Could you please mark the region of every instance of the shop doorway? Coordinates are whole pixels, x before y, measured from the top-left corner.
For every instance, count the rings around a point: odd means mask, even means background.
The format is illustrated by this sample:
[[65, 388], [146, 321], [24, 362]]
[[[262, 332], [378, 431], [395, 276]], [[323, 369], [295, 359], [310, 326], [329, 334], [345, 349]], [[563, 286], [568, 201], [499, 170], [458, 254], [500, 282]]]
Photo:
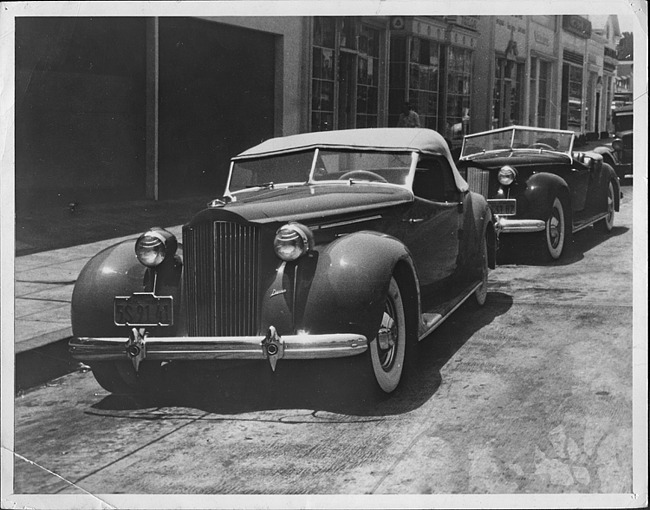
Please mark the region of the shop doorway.
[[217, 196], [223, 193], [231, 156], [274, 135], [275, 41], [272, 35], [265, 33], [193, 18], [160, 18], [160, 55], [159, 198], [212, 194]]

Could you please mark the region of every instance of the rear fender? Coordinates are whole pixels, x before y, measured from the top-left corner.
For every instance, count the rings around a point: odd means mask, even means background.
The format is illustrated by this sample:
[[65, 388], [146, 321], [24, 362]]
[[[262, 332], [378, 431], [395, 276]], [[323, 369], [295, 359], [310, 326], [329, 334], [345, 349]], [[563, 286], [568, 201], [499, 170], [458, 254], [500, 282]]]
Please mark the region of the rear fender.
[[395, 238], [377, 233], [364, 231], [344, 236], [325, 246], [317, 247], [316, 256], [312, 259], [313, 269], [310, 280], [297, 285], [295, 318], [296, 330], [311, 333], [353, 332], [362, 334], [371, 339], [375, 337], [381, 318], [391, 276], [395, 275], [403, 290], [405, 300], [409, 309], [406, 313], [419, 313], [419, 292], [416, 273], [410, 254], [405, 246]]
[[[482, 195], [475, 193], [468, 193], [471, 200], [473, 219], [476, 225], [474, 231], [480, 234], [486, 239], [488, 251], [488, 267], [492, 269], [496, 268], [496, 236], [493, 224], [493, 217], [487, 201]], [[480, 239], [472, 239], [473, 250], [477, 261], [475, 265], [481, 267], [481, 254], [479, 250], [480, 246]]]
[[[80, 337], [89, 336], [126, 337], [125, 326], [115, 326], [113, 319], [113, 297], [118, 296], [128, 296], [135, 292], [152, 291], [154, 271], [146, 268], [137, 260], [134, 250], [135, 239], [121, 242], [102, 251], [89, 260], [80, 273], [74, 287], [71, 304], [71, 318], [73, 335]], [[177, 318], [180, 302], [181, 248], [179, 247], [176, 257], [164, 261], [156, 270], [156, 295], [172, 295], [174, 299], [174, 311]], [[171, 328], [165, 328], [167, 334], [172, 334]]]

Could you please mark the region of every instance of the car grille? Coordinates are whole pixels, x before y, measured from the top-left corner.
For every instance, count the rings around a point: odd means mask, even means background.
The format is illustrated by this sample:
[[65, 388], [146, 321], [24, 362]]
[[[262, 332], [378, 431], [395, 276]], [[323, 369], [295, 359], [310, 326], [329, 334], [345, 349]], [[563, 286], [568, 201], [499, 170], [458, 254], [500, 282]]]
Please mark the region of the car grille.
[[258, 301], [257, 292], [259, 269], [258, 255], [259, 243], [259, 231], [258, 227], [229, 222], [216, 221], [183, 228], [184, 285], [186, 321], [189, 336], [237, 336], [257, 334]]
[[470, 190], [480, 194], [487, 198], [488, 197], [489, 189], [490, 172], [488, 171], [473, 167], [469, 167], [467, 170], [467, 180]]

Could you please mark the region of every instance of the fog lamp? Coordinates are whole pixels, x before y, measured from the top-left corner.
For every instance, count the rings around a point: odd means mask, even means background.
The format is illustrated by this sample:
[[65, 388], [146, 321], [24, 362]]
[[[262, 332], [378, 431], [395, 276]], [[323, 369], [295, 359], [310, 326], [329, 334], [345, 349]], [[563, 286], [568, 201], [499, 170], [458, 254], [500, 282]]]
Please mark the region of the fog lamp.
[[612, 147], [615, 151], [619, 152], [623, 150], [623, 144], [622, 140], [617, 138], [612, 143]]
[[277, 230], [274, 242], [274, 249], [277, 256], [281, 259], [287, 261], [292, 261], [297, 259], [308, 252], [313, 248], [313, 235], [307, 227], [301, 224], [294, 222], [290, 222]]
[[135, 249], [136, 256], [140, 263], [148, 267], [155, 267], [162, 263], [168, 257], [173, 257], [177, 247], [177, 241], [175, 236], [169, 232], [159, 227], [154, 227], [140, 236], [136, 242]]
[[498, 180], [502, 185], [507, 186], [513, 183], [516, 178], [517, 174], [516, 170], [512, 167], [506, 165], [499, 170], [498, 175]]

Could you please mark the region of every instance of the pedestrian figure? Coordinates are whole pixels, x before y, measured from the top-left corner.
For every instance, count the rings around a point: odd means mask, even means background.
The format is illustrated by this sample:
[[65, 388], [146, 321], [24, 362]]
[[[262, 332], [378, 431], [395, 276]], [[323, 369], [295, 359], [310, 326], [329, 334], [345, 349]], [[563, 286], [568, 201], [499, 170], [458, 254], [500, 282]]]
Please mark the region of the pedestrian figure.
[[420, 122], [419, 116], [413, 109], [409, 102], [405, 102], [403, 106], [402, 113], [400, 113], [397, 127], [412, 127], [417, 128], [421, 127]]

